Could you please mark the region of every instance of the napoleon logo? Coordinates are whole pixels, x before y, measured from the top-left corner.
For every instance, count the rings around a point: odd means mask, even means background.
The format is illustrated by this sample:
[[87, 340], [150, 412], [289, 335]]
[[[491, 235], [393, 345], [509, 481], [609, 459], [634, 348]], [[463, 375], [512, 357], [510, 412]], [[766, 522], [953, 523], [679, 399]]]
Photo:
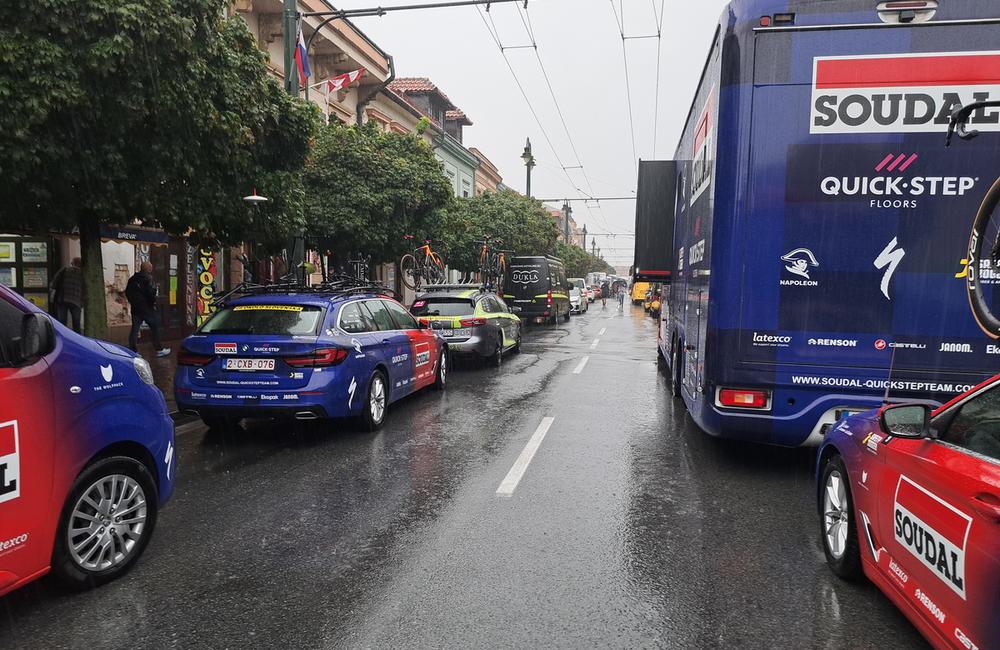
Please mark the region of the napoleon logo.
[[894, 536], [896, 541], [925, 566], [942, 582], [962, 598], [966, 600], [965, 573], [966, 547], [971, 526], [971, 517], [905, 476], [901, 476], [897, 485], [894, 501]]
[[785, 270], [795, 276], [797, 276], [797, 279], [782, 279], [779, 283], [783, 286], [818, 286], [818, 283], [810, 278], [810, 269], [818, 267], [819, 263], [815, 255], [811, 250], [804, 248], [797, 248], [781, 256], [781, 261], [786, 263]]
[[[810, 130], [813, 134], [863, 133], [943, 132], [953, 111], [974, 102], [998, 98], [996, 79], [1000, 78], [1000, 52], [962, 52], [833, 57], [816, 57], [814, 65]], [[971, 122], [980, 131], [1000, 131], [1000, 112], [983, 109], [974, 113]]]
[[19, 452], [18, 421], [10, 421], [0, 424], [0, 504], [20, 497], [20, 473]]

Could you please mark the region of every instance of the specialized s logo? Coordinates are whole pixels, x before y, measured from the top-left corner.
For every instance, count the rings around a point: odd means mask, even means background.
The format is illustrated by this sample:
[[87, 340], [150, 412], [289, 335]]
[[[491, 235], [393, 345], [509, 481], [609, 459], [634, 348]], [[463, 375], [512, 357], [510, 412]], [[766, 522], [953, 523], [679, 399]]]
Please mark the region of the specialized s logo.
[[881, 291], [887, 300], [891, 300], [889, 293], [889, 283], [897, 268], [905, 255], [905, 250], [901, 248], [897, 248], [897, 238], [894, 237], [877, 257], [874, 262], [875, 267], [880, 270], [885, 269], [880, 285]]
[[0, 424], [0, 503], [15, 499], [20, 496], [21, 479], [20, 474], [18, 421], [10, 421]]
[[965, 573], [966, 548], [971, 525], [971, 517], [902, 475], [897, 485], [894, 501], [894, 536], [896, 541], [923, 564], [942, 582], [962, 598], [966, 600]]
[[[814, 66], [810, 131], [815, 134], [868, 133], [944, 132], [953, 111], [974, 102], [1000, 98], [1000, 52], [962, 52], [829, 57], [814, 58]], [[973, 113], [970, 125], [981, 131], [1000, 131], [1000, 111], [983, 109]]]

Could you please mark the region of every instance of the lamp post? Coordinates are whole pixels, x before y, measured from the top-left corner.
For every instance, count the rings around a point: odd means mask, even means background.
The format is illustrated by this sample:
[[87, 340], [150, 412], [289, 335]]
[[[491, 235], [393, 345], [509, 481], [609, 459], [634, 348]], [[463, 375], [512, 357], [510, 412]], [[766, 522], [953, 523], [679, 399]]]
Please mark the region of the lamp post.
[[585, 223], [582, 229], [582, 236], [583, 236], [581, 244], [581, 248], [585, 251], [586, 251], [586, 245], [587, 229]]
[[[255, 187], [250, 195], [246, 196], [241, 199], [249, 206], [251, 213], [251, 222], [255, 222], [259, 223], [259, 207], [268, 201], [266, 197], [258, 195]], [[246, 274], [249, 273], [251, 282], [257, 282], [257, 272], [251, 265], [254, 263], [244, 249], [241, 261], [244, 267], [244, 276], [243, 280], [246, 281]], [[248, 243], [250, 252], [254, 253], [255, 242], [251, 239]]]
[[526, 168], [526, 193], [529, 198], [531, 197], [531, 171], [535, 164], [535, 160], [532, 153], [530, 138], [527, 138], [525, 147], [521, 157], [525, 164]]
[[567, 245], [572, 245], [570, 238], [570, 221], [572, 209], [568, 200], [566, 200], [563, 205], [564, 221], [564, 240]]

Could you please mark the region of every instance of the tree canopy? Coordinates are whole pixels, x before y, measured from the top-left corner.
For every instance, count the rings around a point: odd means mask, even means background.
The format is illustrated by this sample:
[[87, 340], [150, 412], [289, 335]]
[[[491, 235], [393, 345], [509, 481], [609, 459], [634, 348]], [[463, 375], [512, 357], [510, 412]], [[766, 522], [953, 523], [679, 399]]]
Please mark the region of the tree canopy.
[[[280, 239], [301, 228], [303, 194], [298, 175], [319, 119], [317, 108], [287, 96], [266, 68], [266, 57], [240, 17], [225, 18], [229, 0], [16, 0], [0, 3], [0, 117], [0, 226], [36, 230], [79, 229], [84, 258], [89, 334], [103, 334], [105, 317], [99, 243], [95, 244], [100, 223], [130, 223], [137, 220], [180, 235], [193, 230], [195, 237], [230, 243], [246, 238]], [[252, 233], [241, 198], [254, 187], [270, 198], [267, 221]]]
[[[370, 254], [375, 262], [395, 259], [430, 238], [437, 238], [442, 229], [442, 208], [450, 202], [453, 190], [430, 146], [417, 135], [386, 132], [371, 121], [360, 127], [335, 122], [321, 129], [304, 174], [307, 236], [333, 252], [338, 260], [359, 251]], [[414, 235], [414, 241], [403, 240], [403, 235]]]
[[602, 258], [594, 255], [577, 246], [568, 245], [560, 240], [555, 247], [555, 255], [563, 260], [568, 277], [585, 277], [588, 272], [614, 272], [613, 268]]
[[479, 267], [479, 246], [476, 242], [486, 235], [503, 240], [503, 248], [514, 251], [519, 255], [554, 254], [558, 231], [556, 224], [542, 204], [535, 199], [507, 191], [493, 193], [489, 192], [471, 198], [454, 200], [445, 214], [440, 237], [443, 241], [449, 266], [464, 271], [476, 271]]

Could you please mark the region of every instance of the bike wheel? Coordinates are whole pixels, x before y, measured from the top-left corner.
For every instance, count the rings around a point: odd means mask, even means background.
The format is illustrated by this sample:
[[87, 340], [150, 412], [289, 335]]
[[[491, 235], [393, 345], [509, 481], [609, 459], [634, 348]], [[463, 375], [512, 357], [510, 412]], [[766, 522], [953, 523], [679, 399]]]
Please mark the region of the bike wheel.
[[[999, 260], [994, 259], [994, 245], [1000, 237], [1000, 214], [997, 219], [993, 218], [1000, 203], [1000, 178], [998, 178], [985, 197], [974, 222], [970, 236], [968, 248], [966, 279], [966, 286], [969, 302], [975, 319], [982, 330], [993, 339], [1000, 339], [1000, 319], [992, 312], [983, 283], [983, 271], [989, 271], [992, 283], [1000, 267]], [[992, 290], [988, 296], [992, 298]]]
[[417, 265], [415, 257], [411, 254], [405, 254], [400, 261], [401, 282], [410, 290], [415, 290], [419, 287], [420, 281], [419, 273], [417, 271]]
[[428, 263], [432, 276], [432, 283], [437, 284], [443, 283], [446, 278], [446, 273], [445, 264], [438, 254], [432, 252], [429, 257]]
[[499, 260], [494, 271], [495, 277], [495, 287], [496, 293], [502, 297], [504, 289], [504, 280], [506, 273], [506, 264], [504, 260]]

